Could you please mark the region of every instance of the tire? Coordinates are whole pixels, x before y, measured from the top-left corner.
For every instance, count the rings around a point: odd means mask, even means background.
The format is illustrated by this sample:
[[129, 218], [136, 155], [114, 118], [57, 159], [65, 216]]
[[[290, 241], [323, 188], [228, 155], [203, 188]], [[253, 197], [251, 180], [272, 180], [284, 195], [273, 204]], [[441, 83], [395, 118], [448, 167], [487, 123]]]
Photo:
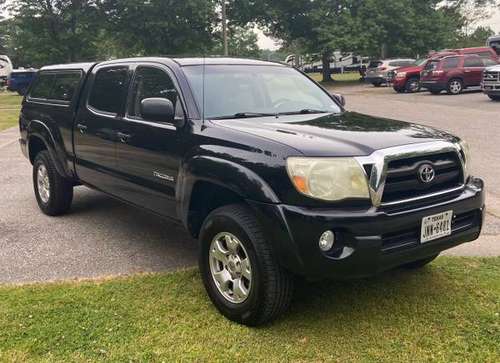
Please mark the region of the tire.
[[378, 82], [374, 83], [372, 83], [374, 87], [381, 87], [382, 83]]
[[393, 87], [394, 90], [398, 93], [403, 93], [406, 91], [404, 90], [406, 89], [402, 88]]
[[[249, 208], [243, 205], [228, 205], [220, 208], [210, 213], [203, 224], [200, 235], [200, 245], [199, 264], [201, 276], [206, 290], [209, 297], [218, 310], [227, 318], [238, 323], [250, 326], [258, 326], [271, 322], [287, 310], [292, 299], [294, 282], [292, 275], [281, 267], [270, 245], [265, 239], [261, 226]], [[235, 273], [243, 287], [240, 291], [246, 290], [246, 295], [234, 293], [234, 282], [228, 282], [223, 284], [215, 283], [218, 271], [221, 280], [234, 277]], [[234, 269], [238, 262], [231, 264], [235, 259], [240, 261], [241, 273]], [[236, 253], [231, 252], [230, 245], [235, 245], [235, 238], [237, 247]], [[249, 261], [250, 269], [245, 269], [245, 260]], [[222, 251], [222, 254], [216, 254], [215, 250]], [[224, 256], [219, 260], [215, 255]]]
[[447, 93], [451, 95], [457, 95], [462, 93], [464, 88], [463, 81], [457, 78], [456, 78], [450, 80], [447, 85]]
[[488, 95], [489, 98], [494, 101], [500, 101], [500, 95]]
[[43, 213], [50, 216], [56, 216], [64, 214], [70, 209], [73, 197], [73, 183], [59, 175], [52, 160], [48, 151], [44, 150], [39, 153], [36, 157], [33, 166], [33, 179], [35, 195], [39, 206]]
[[420, 91], [421, 87], [420, 81], [418, 77], [411, 77], [405, 84], [405, 91], [408, 93], [415, 93]]
[[440, 90], [430, 90], [430, 93], [433, 95], [437, 95], [441, 94], [442, 91]]
[[401, 266], [402, 267], [406, 269], [416, 269], [421, 268], [425, 266], [435, 260], [439, 255], [438, 253], [437, 255], [431, 256], [427, 258], [415, 261]]

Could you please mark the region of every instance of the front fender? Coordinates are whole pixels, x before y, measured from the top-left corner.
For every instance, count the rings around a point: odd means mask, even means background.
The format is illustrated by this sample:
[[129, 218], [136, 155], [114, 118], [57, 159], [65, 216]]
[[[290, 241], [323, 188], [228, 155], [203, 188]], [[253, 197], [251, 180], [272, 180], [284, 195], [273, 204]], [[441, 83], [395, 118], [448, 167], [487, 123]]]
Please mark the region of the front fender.
[[279, 199], [267, 183], [253, 171], [241, 165], [234, 162], [211, 156], [195, 156], [184, 163], [181, 167], [179, 173], [176, 196], [178, 209], [178, 214], [185, 225], [187, 225], [188, 216], [191, 197], [195, 183], [199, 181], [205, 181], [228, 189], [240, 196], [241, 198], [271, 204], [276, 204], [280, 202]]
[[51, 157], [55, 165], [57, 171], [60, 175], [68, 178], [72, 177], [71, 173], [67, 169], [64, 162], [63, 163], [64, 152], [58, 148], [56, 140], [53, 134], [47, 125], [39, 121], [34, 120], [29, 123], [27, 130], [27, 154], [31, 155], [29, 148], [30, 146], [30, 141], [34, 138], [36, 138], [43, 142]]

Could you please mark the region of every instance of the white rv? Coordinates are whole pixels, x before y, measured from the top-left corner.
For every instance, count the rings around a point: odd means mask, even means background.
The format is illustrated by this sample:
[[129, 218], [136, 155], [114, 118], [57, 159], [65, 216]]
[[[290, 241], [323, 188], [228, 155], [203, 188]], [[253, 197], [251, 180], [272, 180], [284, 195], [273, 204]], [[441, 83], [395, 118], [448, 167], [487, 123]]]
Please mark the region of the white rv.
[[487, 42], [487, 46], [493, 47], [499, 56], [500, 56], [500, 35], [496, 35], [489, 38], [488, 38]]
[[11, 61], [8, 56], [4, 55], [0, 55], [0, 85], [3, 85], [6, 81], [8, 77], [11, 73], [13, 69], [13, 66]]

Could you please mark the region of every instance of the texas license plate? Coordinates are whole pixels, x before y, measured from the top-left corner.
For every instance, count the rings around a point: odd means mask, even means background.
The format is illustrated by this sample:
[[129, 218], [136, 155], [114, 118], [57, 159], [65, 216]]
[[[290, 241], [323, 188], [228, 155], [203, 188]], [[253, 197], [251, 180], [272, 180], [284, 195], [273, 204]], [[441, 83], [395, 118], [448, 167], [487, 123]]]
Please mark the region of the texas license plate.
[[425, 217], [422, 219], [421, 232], [421, 243], [424, 243], [447, 236], [451, 235], [451, 222], [452, 224], [453, 211], [447, 211], [445, 212]]

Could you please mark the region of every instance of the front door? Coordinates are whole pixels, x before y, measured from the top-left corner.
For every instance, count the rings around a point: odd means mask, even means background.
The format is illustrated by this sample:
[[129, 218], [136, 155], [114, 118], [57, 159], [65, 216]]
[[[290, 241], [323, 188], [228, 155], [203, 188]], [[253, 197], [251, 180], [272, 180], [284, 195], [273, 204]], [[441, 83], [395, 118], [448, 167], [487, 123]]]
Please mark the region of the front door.
[[117, 161], [120, 174], [120, 185], [117, 191], [121, 197], [165, 216], [172, 217], [176, 216], [175, 190], [180, 162], [180, 158], [186, 145], [185, 141], [189, 134], [183, 129], [177, 129], [173, 124], [151, 121], [143, 118], [141, 112], [141, 101], [147, 98], [167, 98], [174, 104], [177, 118], [185, 118], [179, 92], [173, 77], [167, 68], [159, 66], [140, 65], [136, 69], [130, 90], [126, 117], [119, 121], [119, 140], [117, 146]]
[[83, 98], [74, 128], [75, 166], [78, 178], [87, 184], [114, 195], [114, 188], [116, 181], [116, 153], [117, 131], [119, 121], [123, 116], [130, 75], [129, 65], [118, 65], [116, 66], [98, 68], [94, 70], [85, 94], [89, 96]]

